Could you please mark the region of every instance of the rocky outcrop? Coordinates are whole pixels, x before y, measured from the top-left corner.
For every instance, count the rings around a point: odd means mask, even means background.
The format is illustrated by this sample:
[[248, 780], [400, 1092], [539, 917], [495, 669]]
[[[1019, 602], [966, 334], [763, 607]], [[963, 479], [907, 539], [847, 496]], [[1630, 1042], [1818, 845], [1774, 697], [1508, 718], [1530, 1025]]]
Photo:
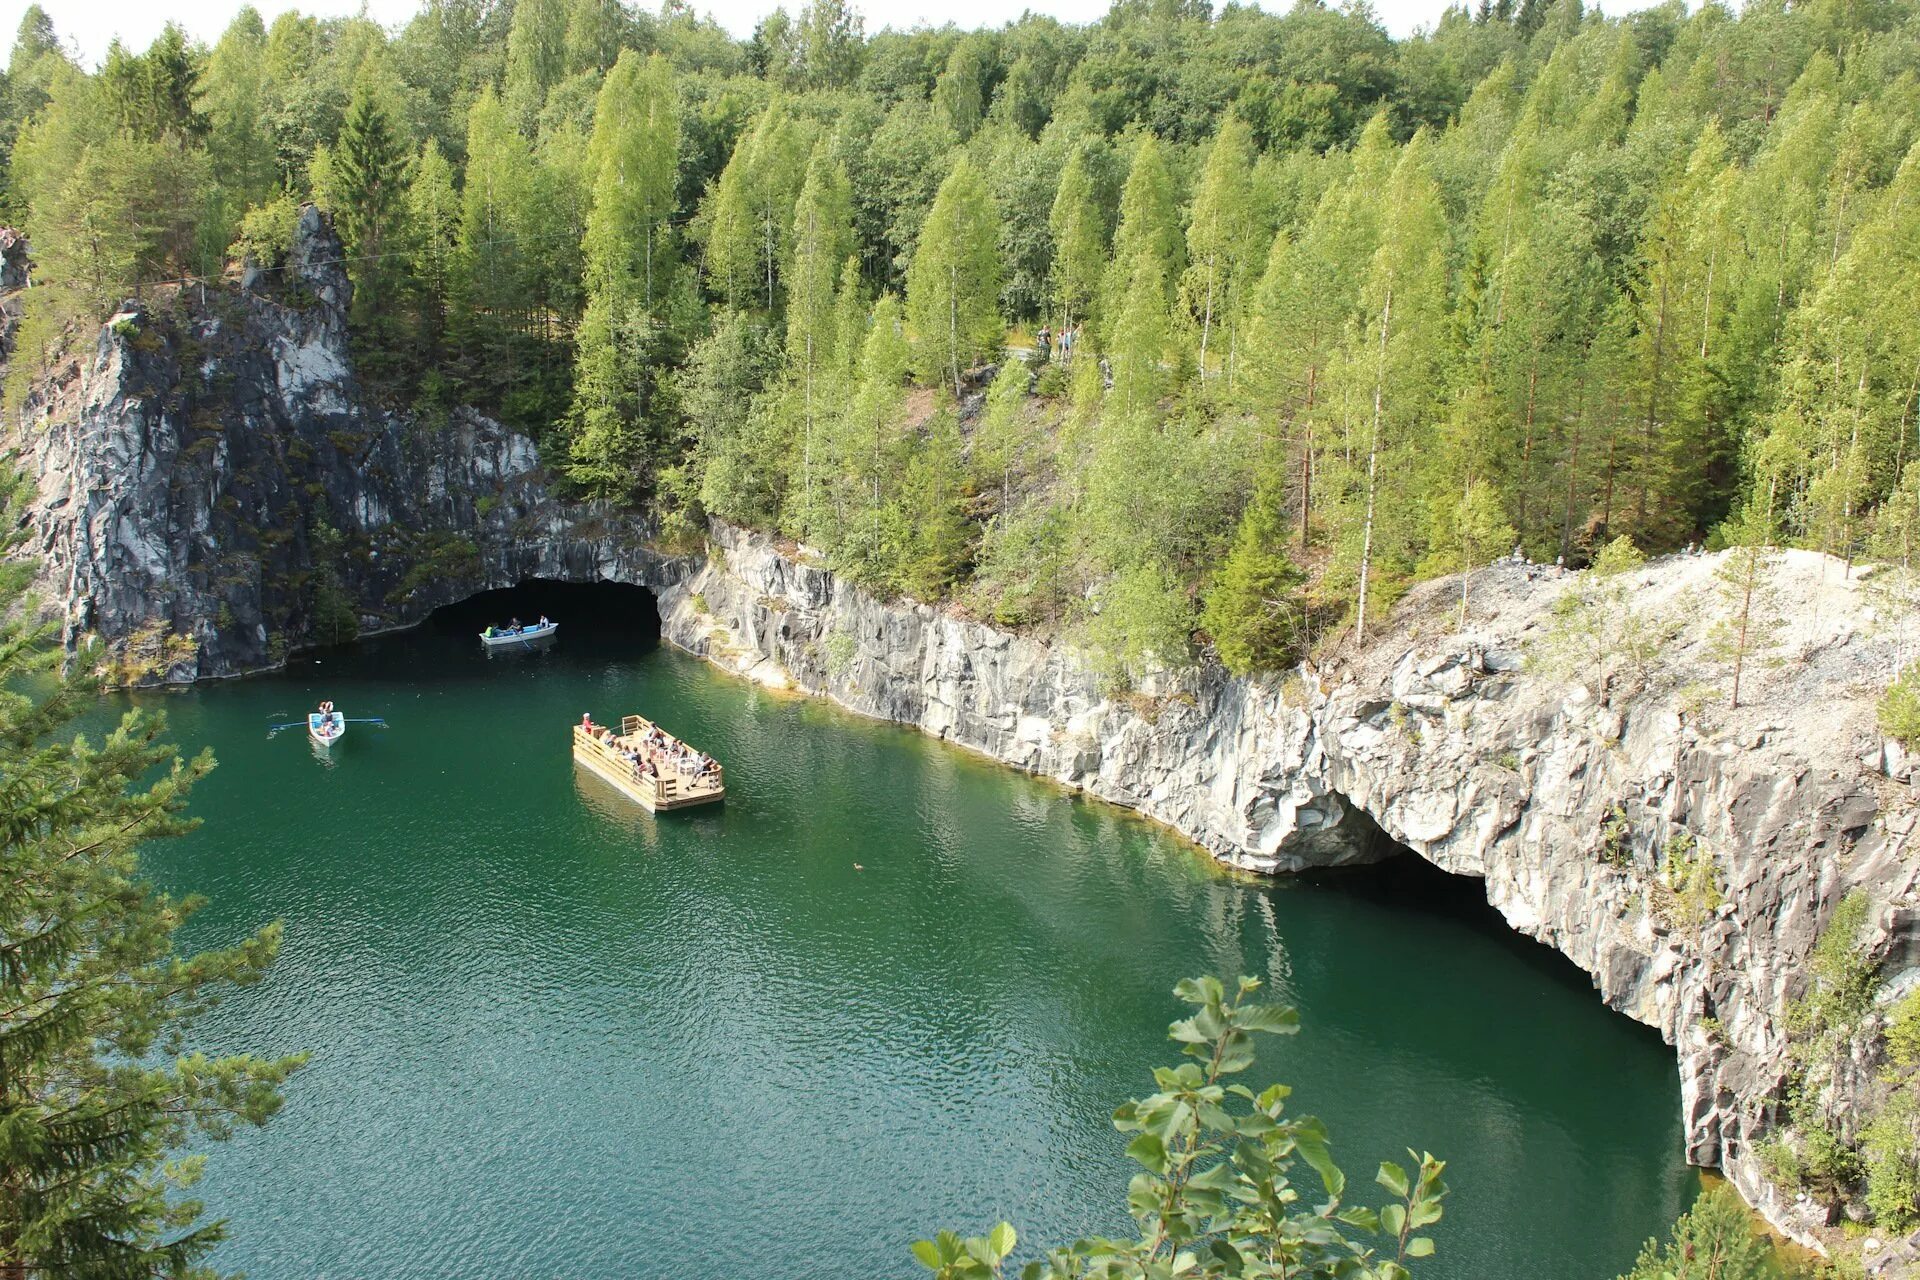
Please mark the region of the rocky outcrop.
[[125, 303], [87, 350], [38, 383], [11, 441], [38, 475], [40, 497], [28, 515], [71, 650], [112, 649], [112, 669], [131, 682], [181, 681], [259, 669], [342, 628], [372, 630], [412, 623], [440, 604], [530, 577], [609, 578], [663, 587], [692, 568], [649, 548], [645, 523], [554, 499], [534, 441], [470, 411], [457, 411], [438, 420], [370, 405], [353, 372], [345, 324], [352, 293], [337, 238], [311, 206], [299, 222], [285, 284], [275, 291], [176, 290]]
[[[1867, 886], [1878, 910], [1865, 946], [1884, 959], [1890, 990], [1920, 981], [1908, 760], [1874, 726], [1873, 699], [1920, 634], [1913, 612], [1870, 602], [1871, 581], [1809, 552], [1778, 561], [1734, 711], [1714, 557], [1678, 558], [1648, 567], [1619, 584], [1628, 627], [1660, 645], [1647, 670], [1573, 656], [1556, 668], [1547, 651], [1555, 604], [1573, 581], [1556, 569], [1506, 564], [1475, 574], [1469, 626], [1457, 626], [1458, 580], [1414, 592], [1386, 631], [1340, 667], [1271, 681], [1234, 680], [1215, 668], [1166, 674], [1121, 697], [1107, 692], [1068, 646], [1006, 633], [923, 605], [880, 601], [761, 537], [719, 527], [710, 564], [663, 599], [667, 637], [753, 679], [826, 695], [860, 713], [907, 724], [1159, 819], [1234, 866], [1270, 873], [1381, 857], [1400, 845], [1450, 872], [1478, 877], [1509, 924], [1581, 965], [1609, 1004], [1657, 1030], [1678, 1050], [1690, 1162], [1720, 1167], [1777, 1223], [1812, 1243], [1819, 1239], [1810, 1202], [1783, 1202], [1762, 1178], [1756, 1142], [1777, 1119], [1786, 1072], [1785, 1015], [1823, 925], [1849, 888]], [[1827, 1101], [1842, 1122], [1873, 1086], [1866, 1070]]]

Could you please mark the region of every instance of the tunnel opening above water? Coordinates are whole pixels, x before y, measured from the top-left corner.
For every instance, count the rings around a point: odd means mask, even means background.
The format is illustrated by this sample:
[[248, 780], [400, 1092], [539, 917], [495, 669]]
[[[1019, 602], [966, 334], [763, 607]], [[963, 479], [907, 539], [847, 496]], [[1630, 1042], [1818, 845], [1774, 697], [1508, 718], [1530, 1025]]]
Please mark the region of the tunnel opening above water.
[[561, 625], [561, 638], [579, 636], [608, 641], [621, 641], [650, 648], [658, 644], [661, 624], [656, 599], [646, 587], [614, 582], [585, 583], [535, 578], [508, 587], [485, 591], [434, 611], [423, 626], [436, 632], [448, 634], [478, 633], [488, 626], [504, 626], [516, 618], [530, 624], [545, 616]]
[[[1594, 978], [1560, 951], [1516, 930], [1487, 898], [1486, 882], [1482, 877], [1445, 871], [1394, 839], [1356, 805], [1349, 811], [1348, 820], [1360, 819], [1374, 860], [1365, 863], [1300, 873], [1301, 880], [1319, 890], [1356, 898], [1370, 906], [1398, 913], [1414, 912], [1466, 928], [1489, 949], [1502, 954], [1540, 986], [1576, 994], [1579, 998], [1602, 1002]], [[1619, 1012], [1618, 1020], [1655, 1046], [1662, 1042], [1657, 1030]]]

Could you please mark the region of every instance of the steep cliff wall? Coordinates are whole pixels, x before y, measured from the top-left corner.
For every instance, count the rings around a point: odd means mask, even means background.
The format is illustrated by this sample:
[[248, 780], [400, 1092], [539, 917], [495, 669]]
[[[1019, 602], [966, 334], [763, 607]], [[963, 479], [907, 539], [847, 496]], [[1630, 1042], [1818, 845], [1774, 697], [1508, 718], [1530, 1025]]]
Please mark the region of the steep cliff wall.
[[[1778, 1120], [1789, 1066], [1787, 1018], [1817, 936], [1850, 888], [1867, 888], [1875, 908], [1862, 938], [1892, 993], [1920, 985], [1920, 912], [1908, 844], [1915, 820], [1909, 760], [1878, 735], [1871, 705], [1901, 655], [1920, 642], [1914, 611], [1873, 594], [1873, 578], [1801, 552], [1774, 568], [1739, 710], [1730, 710], [1713, 558], [1679, 558], [1639, 570], [1602, 609], [1625, 647], [1659, 650], [1648, 664], [1553, 664], [1540, 658], [1569, 577], [1517, 564], [1476, 572], [1468, 625], [1457, 625], [1457, 581], [1416, 590], [1366, 648], [1336, 667], [1269, 681], [1236, 680], [1213, 668], [1167, 673], [1122, 696], [1110, 693], [1070, 649], [910, 603], [878, 600], [766, 539], [717, 525], [708, 557], [669, 558], [650, 547], [646, 522], [555, 498], [532, 441], [471, 412], [437, 423], [370, 407], [353, 373], [344, 326], [349, 287], [331, 233], [311, 210], [301, 222], [288, 289], [163, 296], [128, 305], [84, 352], [37, 386], [10, 435], [40, 481], [29, 522], [71, 645], [125, 650], [123, 666], [150, 680], [189, 680], [262, 668], [315, 637], [331, 599], [367, 629], [411, 623], [439, 604], [533, 576], [640, 583], [657, 591], [668, 639], [749, 677], [826, 696], [1140, 810], [1240, 868], [1271, 872], [1381, 858], [1398, 843], [1451, 872], [1479, 877], [1508, 922], [1580, 964], [1612, 1006], [1660, 1030], [1678, 1051], [1690, 1160], [1723, 1167], [1772, 1219], [1811, 1240], [1819, 1217], [1810, 1201], [1785, 1202], [1763, 1183], [1757, 1141]], [[1880, 1087], [1870, 1049], [1833, 1070], [1816, 1104], [1842, 1130], [1873, 1105]]]
[[[663, 598], [667, 636], [752, 679], [826, 695], [862, 713], [910, 725], [1153, 816], [1238, 867], [1274, 872], [1382, 856], [1381, 833], [1448, 871], [1483, 878], [1489, 898], [1515, 929], [1557, 949], [1589, 973], [1608, 1004], [1657, 1029], [1678, 1051], [1690, 1161], [1723, 1168], [1775, 1222], [1812, 1242], [1822, 1216], [1809, 1201], [1786, 1202], [1763, 1182], [1756, 1141], [1778, 1117], [1787, 1070], [1786, 1014], [1820, 930], [1849, 888], [1866, 886], [1877, 907], [1862, 945], [1882, 960], [1890, 991], [1919, 982], [1909, 762], [1874, 726], [1873, 703], [1896, 662], [1920, 637], [1913, 613], [1869, 600], [1871, 581], [1822, 556], [1791, 552], [1773, 566], [1737, 711], [1728, 707], [1731, 670], [1715, 620], [1728, 611], [1714, 572], [1722, 557], [1677, 558], [1624, 578], [1601, 626], [1627, 626], [1660, 650], [1646, 672], [1559, 670], [1542, 657], [1557, 602], [1575, 579], [1550, 568], [1504, 564], [1475, 574], [1468, 627], [1457, 626], [1458, 581], [1417, 590], [1351, 664], [1269, 683], [1231, 679], [1216, 669], [1168, 674], [1123, 697], [1110, 696], [1067, 647], [1007, 634], [924, 606], [879, 601], [758, 536], [718, 527], [709, 565]], [[1872, 1099], [1870, 1061], [1824, 1099], [1839, 1124]]]
[[533, 576], [667, 584], [692, 568], [649, 549], [645, 523], [553, 498], [533, 441], [472, 412], [458, 411], [438, 422], [370, 405], [353, 372], [345, 325], [351, 294], [337, 238], [310, 207], [299, 224], [286, 285], [274, 291], [171, 291], [126, 304], [91, 345], [39, 383], [9, 435], [39, 479], [40, 498], [29, 515], [52, 594], [64, 606], [67, 643], [78, 652], [100, 643], [121, 653], [120, 669], [135, 681], [181, 681], [261, 669], [337, 627], [344, 607], [365, 631], [413, 623], [441, 604]]

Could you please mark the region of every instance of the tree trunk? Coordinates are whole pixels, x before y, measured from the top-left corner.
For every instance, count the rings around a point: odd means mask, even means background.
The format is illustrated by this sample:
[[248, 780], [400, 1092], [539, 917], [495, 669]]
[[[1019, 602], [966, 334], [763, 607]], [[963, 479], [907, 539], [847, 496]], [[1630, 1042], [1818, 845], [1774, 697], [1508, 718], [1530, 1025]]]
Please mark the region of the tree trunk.
[[957, 265], [949, 267], [950, 277], [950, 347], [949, 351], [951, 372], [953, 381], [956, 405], [961, 397], [961, 386], [959, 362]]
[[1740, 553], [1748, 557], [1744, 577], [1741, 609], [1737, 632], [1731, 701], [1731, 709], [1737, 710], [1740, 706], [1739, 695], [1747, 646], [1752, 599], [1758, 568], [1759, 552], [1756, 547], [1741, 548]]
[[1203, 329], [1199, 352], [1199, 381], [1204, 384], [1207, 376], [1207, 357], [1213, 306], [1214, 282], [1214, 264], [1209, 262], [1206, 302], [1203, 311]]
[[1392, 291], [1390, 285], [1383, 300], [1380, 337], [1367, 468], [1366, 497], [1358, 594], [1358, 610], [1356, 628], [1356, 643], [1364, 643], [1367, 605], [1375, 517], [1377, 465], [1382, 417]]

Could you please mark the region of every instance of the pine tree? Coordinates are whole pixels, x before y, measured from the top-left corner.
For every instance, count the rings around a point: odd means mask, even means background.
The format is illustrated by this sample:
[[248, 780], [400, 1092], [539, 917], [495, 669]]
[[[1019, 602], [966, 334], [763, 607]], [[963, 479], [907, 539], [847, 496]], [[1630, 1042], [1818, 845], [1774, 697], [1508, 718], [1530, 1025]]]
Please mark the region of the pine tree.
[[521, 385], [528, 371], [529, 300], [533, 287], [525, 214], [531, 203], [534, 180], [532, 154], [490, 87], [483, 88], [469, 110], [464, 182], [461, 189], [461, 220], [454, 274], [456, 300], [449, 326], [459, 353], [468, 393], [483, 403], [500, 403]]
[[[281, 928], [270, 924], [228, 949], [184, 954], [175, 937], [199, 903], [172, 899], [154, 889], [140, 871], [141, 846], [192, 829], [183, 809], [193, 785], [213, 767], [209, 754], [185, 762], [163, 740], [164, 720], [135, 710], [101, 740], [74, 735], [73, 724], [97, 705], [88, 681], [58, 679], [59, 648], [49, 625], [24, 606], [34, 567], [14, 558], [0, 577], [0, 686], [0, 767], [9, 818], [0, 837], [0, 1109], [0, 1275], [177, 1276], [192, 1273], [222, 1236], [224, 1223], [200, 1221], [200, 1206], [179, 1194], [192, 1178], [180, 1150], [267, 1121], [280, 1106], [279, 1088], [304, 1058], [212, 1057], [184, 1051], [197, 1020], [225, 991], [258, 981], [276, 958]], [[18, 529], [26, 491], [16, 480], [6, 492], [7, 529]]]
[[420, 343], [432, 376], [436, 376], [443, 352], [461, 220], [461, 204], [454, 188], [453, 171], [434, 140], [428, 139], [414, 164], [406, 198], [406, 211], [413, 248], [412, 273], [417, 284], [421, 326]]
[[1004, 327], [998, 312], [1000, 277], [997, 221], [985, 182], [964, 154], [941, 186], [924, 225], [908, 275], [906, 309], [913, 344], [915, 373], [924, 384], [947, 378], [957, 399], [962, 393], [961, 372], [997, 347]]
[[1283, 551], [1288, 532], [1281, 494], [1269, 483], [1258, 487], [1242, 516], [1230, 550], [1207, 593], [1200, 623], [1212, 639], [1223, 665], [1236, 675], [1283, 668], [1298, 660], [1306, 640], [1306, 610], [1300, 591], [1306, 576]]
[[278, 171], [263, 79], [266, 31], [257, 11], [248, 6], [236, 16], [210, 54], [199, 87], [198, 107], [208, 122], [208, 150], [215, 179], [241, 210], [267, 200], [276, 192]]

